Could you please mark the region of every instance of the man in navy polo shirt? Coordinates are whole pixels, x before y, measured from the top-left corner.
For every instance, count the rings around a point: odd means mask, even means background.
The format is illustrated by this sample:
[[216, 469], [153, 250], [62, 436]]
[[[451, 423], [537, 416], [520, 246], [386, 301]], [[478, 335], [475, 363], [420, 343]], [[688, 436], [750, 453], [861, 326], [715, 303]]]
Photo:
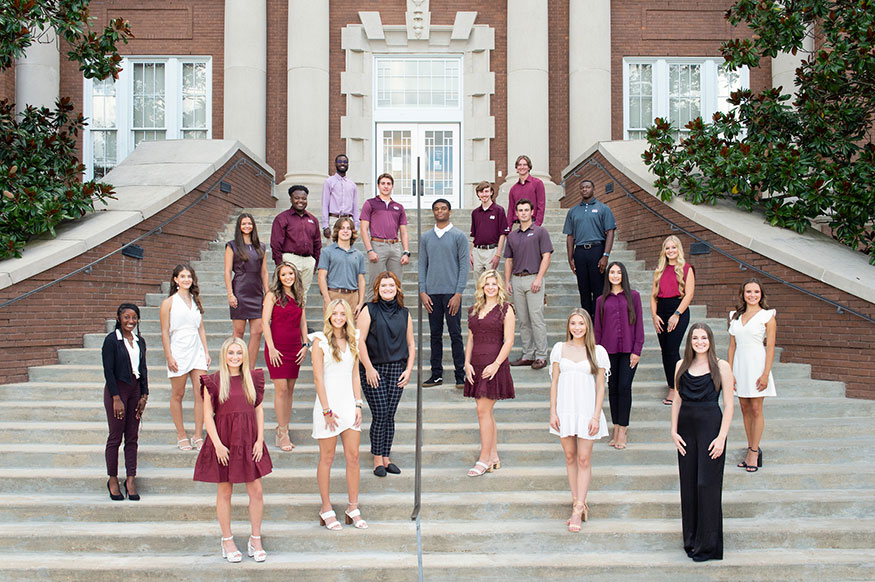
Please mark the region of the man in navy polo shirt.
[[595, 300], [602, 292], [604, 284], [604, 274], [613, 243], [616, 226], [615, 218], [607, 205], [596, 200], [594, 196], [594, 183], [589, 180], [582, 180], [581, 187], [582, 200], [579, 204], [569, 209], [562, 233], [567, 235], [566, 243], [568, 260], [572, 272], [576, 274], [580, 298], [581, 307], [589, 312], [594, 318]]

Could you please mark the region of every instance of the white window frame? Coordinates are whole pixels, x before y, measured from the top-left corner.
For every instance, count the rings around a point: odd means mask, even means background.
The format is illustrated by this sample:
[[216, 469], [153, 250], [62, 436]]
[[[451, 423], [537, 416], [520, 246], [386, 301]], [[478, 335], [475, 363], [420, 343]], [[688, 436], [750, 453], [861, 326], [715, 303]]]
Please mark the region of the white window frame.
[[[132, 104], [133, 90], [133, 76], [132, 72], [134, 63], [160, 63], [165, 65], [165, 122], [166, 132], [165, 139], [183, 139], [182, 116], [182, 76], [183, 64], [194, 63], [204, 63], [206, 67], [206, 139], [212, 139], [212, 57], [188, 55], [178, 56], [164, 56], [130, 56], [122, 59], [122, 69], [116, 82], [116, 100], [117, 164], [121, 163], [133, 150]], [[82, 163], [86, 166], [85, 179], [91, 179], [93, 175], [93, 144], [90, 127], [86, 126], [83, 136]], [[93, 113], [93, 80], [83, 79], [83, 115], [90, 120]]]
[[[669, 118], [669, 70], [671, 65], [700, 65], [701, 100], [700, 107], [700, 116], [705, 122], [709, 122], [715, 112], [719, 110], [718, 99], [718, 70], [725, 60], [721, 58], [705, 57], [629, 57], [623, 59], [623, 139], [628, 141], [630, 129], [630, 108], [629, 65], [638, 65], [643, 64], [652, 66], [652, 109], [654, 117]], [[749, 88], [750, 84], [748, 67], [743, 67], [737, 71], [740, 75], [741, 88]], [[683, 127], [675, 128], [683, 133], [688, 132]]]

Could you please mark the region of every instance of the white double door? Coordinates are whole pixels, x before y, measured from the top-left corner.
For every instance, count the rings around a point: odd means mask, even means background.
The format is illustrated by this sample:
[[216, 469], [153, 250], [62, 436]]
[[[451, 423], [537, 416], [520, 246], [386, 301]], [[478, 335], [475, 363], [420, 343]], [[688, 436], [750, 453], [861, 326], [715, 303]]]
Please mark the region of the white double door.
[[417, 173], [417, 158], [421, 159], [420, 177], [423, 182], [421, 208], [429, 208], [434, 200], [444, 198], [450, 201], [454, 208], [458, 208], [461, 196], [459, 123], [378, 123], [376, 127], [376, 177], [385, 172], [393, 175], [395, 185], [392, 197], [409, 209], [415, 209], [416, 203], [414, 184]]

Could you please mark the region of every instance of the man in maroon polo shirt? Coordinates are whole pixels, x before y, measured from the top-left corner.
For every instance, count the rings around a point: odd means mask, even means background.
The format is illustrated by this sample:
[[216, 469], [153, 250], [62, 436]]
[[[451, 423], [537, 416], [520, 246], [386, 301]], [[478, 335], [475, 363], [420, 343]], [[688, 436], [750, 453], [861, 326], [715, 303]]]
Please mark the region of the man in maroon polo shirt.
[[387, 172], [377, 178], [378, 195], [365, 201], [361, 210], [360, 219], [362, 241], [365, 248], [368, 261], [368, 271], [367, 301], [372, 300], [374, 278], [384, 271], [392, 271], [402, 283], [403, 266], [408, 264], [410, 255], [406, 213], [402, 205], [391, 198], [395, 179]]
[[471, 235], [473, 239], [470, 252], [470, 259], [475, 283], [483, 272], [489, 269], [496, 269], [501, 259], [507, 235], [509, 231], [505, 211], [501, 206], [494, 202], [496, 195], [492, 184], [487, 181], [481, 181], [476, 187], [476, 193], [482, 204], [472, 210], [471, 227]]
[[274, 263], [278, 265], [284, 261], [294, 264], [299, 271], [303, 285], [305, 301], [321, 251], [322, 246], [318, 219], [306, 210], [309, 191], [307, 187], [302, 185], [292, 185], [288, 191], [291, 201], [291, 208], [277, 215], [273, 221], [270, 244]]
[[535, 225], [541, 226], [544, 218], [546, 201], [544, 184], [541, 180], [531, 175], [532, 165], [531, 159], [526, 155], [520, 155], [517, 159], [515, 164], [518, 175], [518, 181], [510, 188], [508, 209], [509, 215], [509, 222], [513, 224], [519, 220], [516, 211], [516, 204], [523, 199], [528, 199], [532, 205], [532, 219]]

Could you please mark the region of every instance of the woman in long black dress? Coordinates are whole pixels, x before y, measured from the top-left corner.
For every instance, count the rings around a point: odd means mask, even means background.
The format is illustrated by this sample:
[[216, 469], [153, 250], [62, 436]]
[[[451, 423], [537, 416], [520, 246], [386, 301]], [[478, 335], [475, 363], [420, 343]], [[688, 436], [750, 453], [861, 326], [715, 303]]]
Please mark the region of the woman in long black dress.
[[255, 368], [263, 331], [262, 324], [262, 303], [265, 291], [269, 288], [265, 246], [259, 239], [255, 220], [250, 213], [242, 213], [237, 218], [234, 234], [234, 240], [226, 243], [224, 257], [224, 276], [233, 328], [232, 337], [243, 338], [247, 321], [249, 322], [250, 334], [248, 346], [250, 368]]
[[[712, 330], [705, 323], [695, 323], [690, 327], [683, 359], [676, 365], [675, 384], [678, 389], [672, 404], [671, 435], [678, 452], [684, 550], [696, 562], [723, 558], [722, 491], [726, 440], [733, 414], [733, 377], [731, 368], [727, 361], [717, 359]], [[718, 403], [722, 388], [724, 408], [722, 414]]]

